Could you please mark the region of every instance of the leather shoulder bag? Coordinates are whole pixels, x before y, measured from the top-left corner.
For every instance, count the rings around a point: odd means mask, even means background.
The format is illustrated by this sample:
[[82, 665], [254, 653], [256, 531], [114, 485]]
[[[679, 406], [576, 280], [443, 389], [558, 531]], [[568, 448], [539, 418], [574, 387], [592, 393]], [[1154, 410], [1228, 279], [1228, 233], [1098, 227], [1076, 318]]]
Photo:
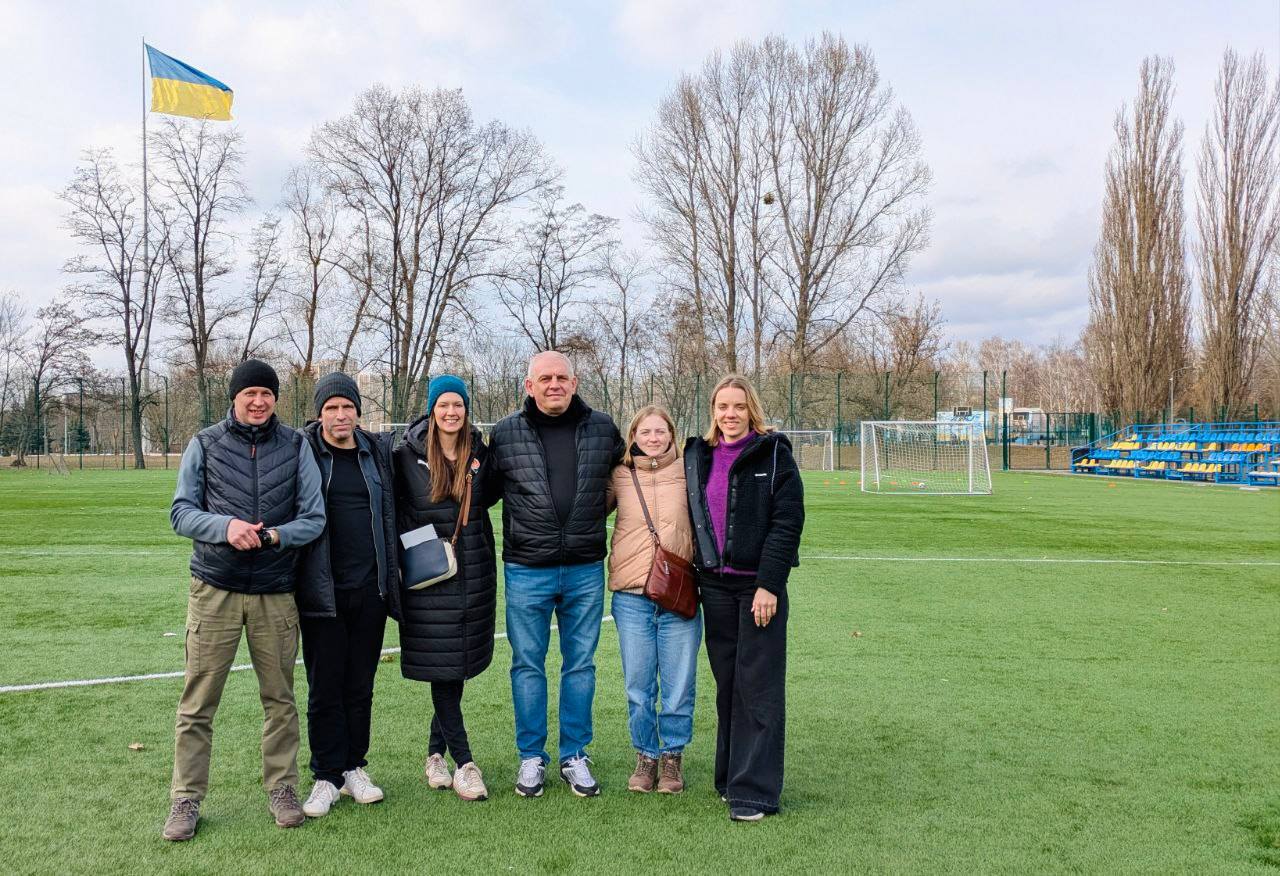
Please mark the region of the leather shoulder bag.
[[691, 562], [664, 548], [648, 509], [635, 468], [631, 465], [630, 472], [654, 547], [654, 557], [642, 592], [661, 607], [687, 619], [693, 619], [697, 615], [698, 596], [695, 570]]
[[467, 525], [472, 491], [472, 475], [469, 471], [466, 478], [464, 494], [452, 538], [447, 541], [437, 538], [431, 538], [401, 550], [401, 566], [405, 587], [409, 590], [420, 590], [452, 577], [457, 573], [456, 545], [462, 530]]

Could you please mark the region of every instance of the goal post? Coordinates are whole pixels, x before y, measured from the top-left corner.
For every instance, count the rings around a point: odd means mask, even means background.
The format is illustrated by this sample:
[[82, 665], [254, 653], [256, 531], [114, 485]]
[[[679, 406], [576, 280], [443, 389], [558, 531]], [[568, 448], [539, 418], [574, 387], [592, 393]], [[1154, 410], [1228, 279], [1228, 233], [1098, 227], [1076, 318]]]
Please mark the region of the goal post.
[[980, 423], [961, 421], [862, 421], [860, 435], [861, 491], [873, 493], [907, 495], [984, 495], [992, 492], [989, 458], [986, 450], [984, 429]]
[[779, 430], [779, 434], [786, 435], [791, 442], [795, 459], [799, 468], [803, 470], [834, 471], [834, 430]]

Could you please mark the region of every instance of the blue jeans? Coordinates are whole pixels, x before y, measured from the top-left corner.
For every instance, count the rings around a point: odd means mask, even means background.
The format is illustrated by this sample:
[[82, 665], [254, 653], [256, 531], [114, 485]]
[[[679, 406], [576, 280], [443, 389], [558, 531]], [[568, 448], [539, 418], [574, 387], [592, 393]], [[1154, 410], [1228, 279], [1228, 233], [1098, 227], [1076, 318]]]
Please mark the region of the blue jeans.
[[[702, 632], [701, 613], [690, 620], [663, 609], [642, 594], [620, 591], [613, 594], [612, 614], [618, 631], [629, 713], [629, 728], [633, 746], [648, 757], [655, 758], [664, 753], [680, 754], [692, 737], [697, 658]], [[661, 711], [657, 711], [660, 683], [661, 689]]]
[[539, 568], [504, 562], [507, 637], [512, 649], [511, 681], [515, 716], [516, 742], [521, 759], [541, 757], [545, 763], [551, 760], [545, 749], [547, 738], [547, 680], [545, 667], [553, 609], [557, 619], [562, 660], [559, 702], [559, 760], [583, 755], [592, 738], [592, 710], [595, 688], [595, 656], [603, 613], [604, 565], [602, 561], [588, 564]]

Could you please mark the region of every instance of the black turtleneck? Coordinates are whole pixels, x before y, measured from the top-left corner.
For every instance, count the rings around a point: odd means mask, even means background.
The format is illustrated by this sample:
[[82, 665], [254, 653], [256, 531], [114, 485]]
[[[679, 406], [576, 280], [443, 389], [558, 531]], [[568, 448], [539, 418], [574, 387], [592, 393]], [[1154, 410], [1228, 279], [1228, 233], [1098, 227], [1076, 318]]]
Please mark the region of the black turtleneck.
[[549, 415], [538, 409], [532, 397], [526, 398], [524, 409], [526, 415], [536, 430], [543, 445], [550, 490], [556, 514], [562, 527], [567, 523], [572, 510], [577, 490], [577, 456], [576, 435], [577, 427], [586, 411], [586, 406], [576, 394], [572, 397], [569, 408], [561, 415]]

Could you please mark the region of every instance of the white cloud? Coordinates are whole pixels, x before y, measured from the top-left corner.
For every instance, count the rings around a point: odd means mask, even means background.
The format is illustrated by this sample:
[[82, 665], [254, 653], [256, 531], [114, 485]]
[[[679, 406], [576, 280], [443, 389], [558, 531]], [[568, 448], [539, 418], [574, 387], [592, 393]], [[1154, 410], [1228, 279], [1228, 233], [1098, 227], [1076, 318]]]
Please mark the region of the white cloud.
[[782, 27], [787, 4], [770, 0], [623, 0], [614, 20], [614, 30], [632, 53], [630, 60], [666, 67], [675, 64], [683, 67], [699, 63], [706, 54], [716, 49], [728, 49], [739, 39], [759, 36]]

